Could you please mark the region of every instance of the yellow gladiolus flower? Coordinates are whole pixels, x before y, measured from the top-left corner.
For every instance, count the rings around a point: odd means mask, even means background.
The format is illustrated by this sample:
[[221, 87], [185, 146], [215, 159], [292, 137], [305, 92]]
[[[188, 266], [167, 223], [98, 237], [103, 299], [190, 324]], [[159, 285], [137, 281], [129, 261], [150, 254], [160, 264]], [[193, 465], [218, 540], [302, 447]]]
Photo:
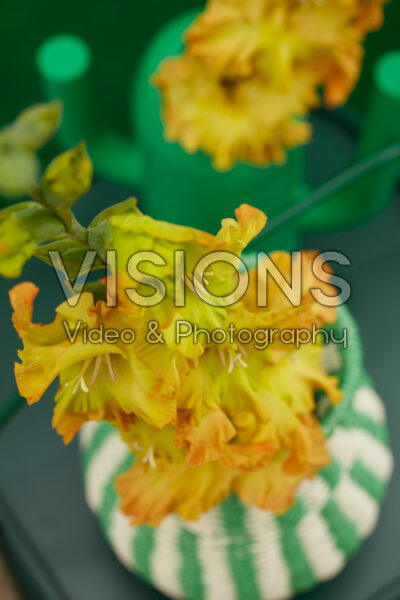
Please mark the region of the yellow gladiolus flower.
[[[266, 217], [262, 211], [244, 204], [235, 211], [236, 219], [224, 219], [220, 230], [216, 236], [188, 227], [180, 226], [155, 220], [141, 213], [134, 205], [121, 214], [111, 214], [108, 218], [111, 230], [108, 248], [114, 250], [118, 259], [118, 266], [116, 275], [117, 285], [118, 303], [128, 314], [145, 316], [150, 320], [155, 318], [164, 331], [166, 343], [172, 348], [187, 357], [194, 358], [202, 354], [204, 347], [203, 343], [194, 344], [190, 338], [183, 339], [179, 345], [176, 342], [176, 322], [181, 319], [209, 329], [214, 329], [222, 326], [226, 318], [226, 308], [223, 304], [219, 307], [210, 306], [200, 298], [194, 289], [193, 274], [196, 266], [203, 257], [214, 251], [225, 251], [239, 258], [246, 245], [265, 227]], [[135, 302], [141, 302], [149, 293], [148, 280], [138, 281], [141, 273], [136, 273], [136, 280], [132, 279], [131, 275], [126, 268], [132, 255], [140, 251], [151, 251], [161, 259], [157, 265], [152, 257], [140, 263], [139, 271], [146, 276], [159, 279], [165, 287], [165, 298], [151, 307], [141, 308]], [[205, 273], [208, 290], [218, 296], [226, 295], [235, 289], [236, 271], [231, 265], [217, 261]], [[175, 280], [175, 255], [177, 251], [184, 253], [180, 283]], [[177, 306], [175, 293], [181, 282], [184, 288], [185, 298], [184, 306]], [[137, 296], [132, 298], [132, 289]], [[127, 289], [131, 295], [128, 300]]]
[[[180, 386], [177, 396], [177, 423], [155, 434], [149, 426], [138, 422], [128, 428], [123, 437], [138, 458], [131, 469], [117, 479], [117, 488], [121, 497], [121, 507], [134, 524], [147, 523], [156, 526], [169, 512], [176, 512], [186, 519], [194, 520], [233, 491], [244, 501], [278, 514], [285, 512], [294, 502], [296, 488], [302, 480], [313, 476], [330, 462], [324, 434], [315, 415], [315, 393], [322, 390], [335, 405], [342, 399], [337, 377], [327, 375], [322, 366], [322, 342], [305, 344], [298, 348], [291, 344], [274, 341], [262, 351], [239, 343], [207, 347], [197, 360], [184, 359], [179, 368]], [[335, 310], [318, 306], [308, 291], [317, 284], [312, 274], [304, 277], [301, 307], [293, 307], [275, 284], [270, 286], [271, 308], [255, 307], [255, 279], [253, 271], [249, 291], [243, 301], [227, 309], [227, 322], [233, 321], [243, 327], [257, 325], [271, 327], [309, 327], [335, 321]], [[290, 256], [286, 253], [273, 253], [274, 261], [287, 278]], [[311, 268], [314, 252], [302, 256], [303, 268]], [[328, 296], [332, 286], [325, 284], [324, 291]], [[160, 502], [161, 489], [166, 491]]]
[[239, 162], [261, 165], [283, 162], [285, 157], [284, 149], [306, 143], [311, 135], [310, 126], [298, 119], [320, 104], [318, 89], [323, 87], [327, 105], [335, 106], [345, 102], [358, 79], [363, 51], [361, 45], [366, 32], [378, 28], [382, 20], [382, 0], [222, 0], [209, 0], [205, 9], [186, 32], [186, 49], [180, 57], [168, 59], [163, 63], [154, 79], [162, 94], [166, 139], [179, 142], [188, 153], [203, 151], [212, 157], [215, 168], [224, 170]]
[[361, 41], [368, 31], [378, 28], [382, 21], [382, 0], [324, 0], [320, 2], [313, 0], [223, 0], [210, 0], [206, 9], [189, 29], [187, 35], [188, 52], [197, 59], [206, 62], [208, 68], [220, 76], [233, 79], [255, 75], [266, 78], [270, 84], [285, 86], [296, 76], [299, 68], [310, 68], [320, 75], [320, 80], [317, 85], [325, 85], [329, 104], [338, 104], [345, 101], [357, 79], [362, 55]]
[[187, 152], [192, 153], [200, 150], [212, 155], [215, 168], [222, 170], [228, 169], [237, 161], [263, 165], [273, 162], [282, 163], [285, 159], [284, 149], [306, 143], [310, 139], [311, 126], [298, 118], [307, 113], [310, 107], [317, 105], [318, 99], [313, 82], [315, 78], [311, 71], [302, 70], [285, 90], [275, 89], [260, 79], [254, 78], [234, 81], [221, 80], [200, 62], [187, 55], [165, 61], [153, 81], [163, 92], [164, 113], [167, 139], [179, 141]]
[[[195, 293], [196, 265], [211, 251], [227, 250], [236, 261], [248, 242], [262, 229], [267, 219], [261, 211], [244, 204], [236, 212], [236, 219], [223, 219], [221, 231], [215, 236], [194, 229], [159, 222], [141, 214], [132, 202], [103, 214], [90, 228], [88, 240], [104, 240], [104, 249], [116, 251], [117, 306], [109, 306], [102, 300], [95, 302], [92, 294], [84, 291], [74, 306], [65, 302], [56, 309], [56, 320], [48, 325], [32, 324], [33, 303], [39, 289], [31, 283], [18, 284], [10, 293], [14, 324], [24, 344], [14, 371], [20, 393], [31, 404], [38, 401], [57, 376], [61, 383], [55, 399], [53, 425], [68, 443], [87, 420], [107, 421], [117, 428], [136, 457], [136, 463], [116, 481], [123, 508], [134, 524], [147, 523], [155, 526], [172, 511], [191, 521], [234, 492], [244, 501], [279, 514], [291, 507], [298, 484], [329, 463], [325, 437], [316, 415], [316, 393], [323, 392], [334, 405], [341, 400], [338, 378], [325, 373], [322, 362], [323, 346], [320, 339], [298, 345], [279, 337], [261, 345], [226, 336], [222, 341], [187, 338], [180, 345], [172, 334], [178, 318], [203, 328], [227, 331], [232, 324], [238, 329], [310, 330], [313, 325], [322, 326], [335, 320], [335, 309], [318, 305], [310, 291], [318, 285], [312, 267], [315, 251], [297, 256], [303, 275], [298, 306], [293, 306], [273, 280], [268, 283], [268, 306], [257, 305], [259, 286], [266, 285], [266, 270], [263, 263], [249, 274], [249, 285], [240, 301], [210, 306]], [[124, 270], [131, 254], [151, 249], [163, 260], [159, 263], [145, 262], [144, 275], [158, 278], [165, 285], [166, 297], [158, 306], [140, 306], [126, 299], [130, 289], [145, 294], [146, 281], [132, 279]], [[207, 285], [216, 295], [241, 281], [235, 268], [218, 261], [206, 270]], [[182, 276], [187, 295], [185, 306], [174, 306], [175, 265], [174, 258], [176, 250], [186, 253]], [[270, 257], [288, 282], [291, 276], [291, 254], [276, 251]], [[150, 321], [159, 320], [160, 343], [150, 343], [147, 335]], [[127, 330], [136, 332], [131, 344], [117, 334]], [[333, 295], [331, 284], [319, 282], [325, 295]], [[88, 338], [88, 332], [97, 331], [98, 338]], [[111, 341], [103, 332], [117, 333]]]
[[[173, 291], [175, 262], [174, 257], [177, 250], [185, 251], [185, 273], [192, 273], [199, 260], [207, 254], [213, 251], [228, 251], [239, 256], [252, 239], [262, 230], [268, 220], [262, 211], [246, 204], [241, 205], [235, 212], [236, 219], [228, 218], [222, 220], [220, 231], [215, 235], [204, 232], [191, 227], [177, 225], [153, 219], [141, 213], [134, 198], [123, 212], [114, 214], [112, 210], [106, 218], [111, 228], [110, 240], [107, 246], [107, 250], [115, 250], [118, 257], [118, 262], [125, 266], [135, 253], [145, 251], [151, 251], [161, 256], [165, 264], [157, 265], [153, 263], [141, 266], [141, 270], [145, 274], [162, 278], [166, 283], [168, 294], [172, 295]], [[135, 284], [124, 267], [118, 274], [118, 283], [122, 289]], [[220, 277], [226, 276], [224, 271]]]
[[102, 301], [94, 305], [92, 294], [83, 293], [77, 305], [72, 308], [66, 302], [58, 307], [55, 321], [48, 325], [33, 324], [31, 320], [34, 300], [39, 289], [31, 283], [23, 283], [14, 287], [10, 292], [11, 303], [14, 309], [13, 320], [16, 329], [24, 343], [24, 349], [18, 353], [22, 363], [16, 363], [15, 372], [19, 393], [31, 404], [38, 401], [55, 378], [60, 375], [60, 388], [57, 394], [53, 424], [68, 442], [86, 420], [108, 420], [124, 429], [138, 417], [156, 427], [162, 427], [176, 419], [176, 395], [179, 379], [175, 361], [167, 347], [146, 344], [140, 337], [131, 344], [126, 343], [120, 338], [116, 341], [92, 342], [85, 340], [84, 332], [87, 327], [122, 332], [129, 325], [118, 309], [108, 309]]
[[[235, 485], [244, 485], [247, 480], [240, 473], [275, 470], [278, 461], [284, 472], [282, 476], [286, 489], [284, 506], [276, 504], [266, 489], [261, 503], [255, 497], [251, 503], [275, 512], [284, 512], [293, 500], [296, 487], [302, 479], [312, 476], [329, 462], [324, 435], [314, 414], [316, 391], [323, 390], [335, 404], [341, 399], [337, 378], [327, 375], [321, 365], [322, 347], [310, 344], [288, 353], [274, 362], [273, 352], [259, 352], [249, 353], [240, 361], [228, 363], [223, 358], [223, 365], [218, 351], [208, 350], [200, 360], [200, 365], [187, 376], [186, 386], [192, 391], [188, 394], [183, 377], [182, 393], [178, 397], [178, 420], [175, 429], [174, 446], [185, 451], [184, 460], [190, 468], [202, 467], [211, 462], [217, 464], [223, 472], [217, 471], [215, 476], [223, 478], [233, 472]], [[134, 441], [142, 447], [142, 440], [135, 438], [137, 426], [133, 426], [126, 437], [127, 441]], [[157, 467], [157, 443], [153, 449], [154, 467]], [[137, 446], [131, 444], [132, 449], [136, 454]], [[172, 454], [169, 459], [173, 461], [177, 458]], [[195, 511], [190, 518], [197, 518]]]
[[[191, 521], [197, 520], [201, 514], [226, 499], [230, 492], [234, 492], [245, 502], [280, 515], [292, 506], [295, 500], [295, 492], [301, 480], [311, 477], [330, 462], [323, 433], [314, 416], [304, 420], [296, 452], [284, 447], [277, 452], [271, 453], [269, 459], [260, 467], [246, 469], [222, 467], [219, 462], [213, 460], [194, 466], [187, 463], [184, 449], [177, 450], [174, 446], [173, 430], [168, 428], [153, 435], [149, 432], [143, 432], [143, 427], [138, 427], [141, 431], [132, 446], [137, 457], [130, 470], [117, 477], [116, 488], [121, 500], [120, 508], [130, 519], [133, 525], [147, 524], [157, 526], [169, 513], [178, 513], [183, 519]], [[261, 443], [251, 448], [254, 456], [260, 451]]]
[[234, 474], [228, 470], [222, 470], [216, 464], [211, 462], [196, 468], [189, 467], [185, 462], [172, 462], [164, 458], [159, 461], [156, 469], [140, 461], [136, 462], [131, 470], [119, 476], [116, 480], [116, 488], [121, 500], [120, 508], [128, 516], [133, 524], [137, 525], [145, 523], [156, 527], [168, 514], [177, 513], [185, 520], [197, 520], [202, 513], [207, 511], [224, 500], [229, 493]]
[[291, 76], [294, 63], [309, 56], [309, 49], [303, 42], [292, 23], [292, 16], [298, 9], [311, 12], [312, 2], [308, 7], [306, 2], [267, 0], [211, 0], [204, 11], [189, 29], [186, 36], [188, 51], [192, 56], [206, 63], [209, 69], [221, 76], [233, 79], [258, 75], [266, 76], [281, 82]]

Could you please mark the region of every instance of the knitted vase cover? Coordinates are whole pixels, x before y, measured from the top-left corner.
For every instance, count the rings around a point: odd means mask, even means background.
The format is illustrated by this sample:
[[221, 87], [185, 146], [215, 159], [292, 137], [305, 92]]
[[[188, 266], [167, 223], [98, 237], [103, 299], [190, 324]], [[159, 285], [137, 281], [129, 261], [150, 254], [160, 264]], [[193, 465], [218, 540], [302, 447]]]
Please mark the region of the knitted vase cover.
[[[129, 468], [132, 462], [132, 454], [114, 429], [106, 423], [87, 423], [81, 433], [82, 468], [87, 502], [99, 520], [103, 533], [121, 562], [129, 569], [172, 598], [234, 600], [279, 600], [290, 597], [336, 575], [374, 529], [392, 470], [392, 456], [389, 448], [384, 406], [363, 369], [360, 337], [356, 324], [346, 308], [340, 307], [335, 328], [339, 337], [347, 329], [348, 349], [340, 348], [340, 375], [344, 398], [340, 406], [331, 410], [321, 421], [328, 436], [331, 464], [320, 472], [315, 479], [304, 481], [298, 489], [296, 505], [284, 515], [278, 517], [256, 507], [244, 504], [234, 494], [193, 523], [186, 522], [176, 515], [169, 515], [159, 527], [131, 526], [118, 507], [119, 502], [114, 486], [115, 477]], [[327, 352], [327, 369], [334, 370], [338, 351]]]

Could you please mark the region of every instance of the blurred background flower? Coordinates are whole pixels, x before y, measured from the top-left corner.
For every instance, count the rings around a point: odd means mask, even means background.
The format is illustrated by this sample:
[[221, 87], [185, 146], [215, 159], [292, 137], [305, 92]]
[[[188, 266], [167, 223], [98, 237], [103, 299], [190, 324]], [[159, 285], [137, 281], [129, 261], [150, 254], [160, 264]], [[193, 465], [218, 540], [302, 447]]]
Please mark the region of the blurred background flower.
[[311, 126], [299, 120], [320, 104], [318, 91], [322, 86], [328, 106], [336, 106], [345, 103], [358, 78], [363, 54], [362, 43], [367, 32], [380, 26], [382, 21], [381, 0], [369, 2], [350, 2], [344, 0], [210, 0], [204, 11], [187, 31], [185, 53], [179, 58], [167, 59], [154, 79], [155, 84], [161, 88], [164, 101], [164, 116], [167, 139], [179, 141], [187, 152], [202, 150], [212, 156], [215, 167], [224, 171], [240, 161], [262, 166], [286, 160], [284, 149], [306, 143], [311, 137]]

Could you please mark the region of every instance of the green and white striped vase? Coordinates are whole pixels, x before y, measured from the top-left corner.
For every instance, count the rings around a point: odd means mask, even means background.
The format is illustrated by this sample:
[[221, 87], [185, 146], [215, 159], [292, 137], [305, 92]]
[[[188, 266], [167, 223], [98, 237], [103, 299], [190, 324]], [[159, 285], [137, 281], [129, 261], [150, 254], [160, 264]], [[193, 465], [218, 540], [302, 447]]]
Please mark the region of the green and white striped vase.
[[305, 481], [298, 487], [296, 506], [280, 517], [241, 502], [234, 494], [193, 523], [185, 522], [176, 515], [169, 515], [159, 527], [131, 526], [118, 507], [119, 502], [114, 486], [115, 477], [131, 465], [132, 455], [115, 430], [107, 424], [88, 423], [81, 432], [82, 466], [87, 502], [97, 517], [106, 538], [121, 562], [130, 570], [171, 598], [234, 600], [282, 600], [293, 596], [337, 575], [375, 527], [393, 467], [392, 455], [389, 448], [384, 406], [363, 369], [361, 344], [358, 328], [346, 308], [338, 310], [337, 335], [347, 329], [348, 349], [330, 344], [325, 354], [327, 371], [339, 370], [344, 399], [339, 407], [330, 410], [321, 420], [328, 436], [331, 464], [314, 479]]

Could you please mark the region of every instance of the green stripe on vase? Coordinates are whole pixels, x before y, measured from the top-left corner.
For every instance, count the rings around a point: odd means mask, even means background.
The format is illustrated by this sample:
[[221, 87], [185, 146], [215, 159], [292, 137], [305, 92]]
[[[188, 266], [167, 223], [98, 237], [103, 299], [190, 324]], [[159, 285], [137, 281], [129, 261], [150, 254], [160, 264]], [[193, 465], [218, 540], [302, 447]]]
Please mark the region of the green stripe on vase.
[[225, 533], [232, 542], [226, 547], [226, 551], [232, 578], [236, 589], [238, 600], [261, 600], [259, 589], [257, 582], [256, 570], [253, 559], [252, 548], [252, 540], [246, 527], [246, 513], [244, 504], [232, 493], [227, 500], [221, 505]]
[[378, 423], [366, 415], [353, 410], [349, 410], [346, 416], [346, 420], [340, 423], [345, 429], [352, 429], [356, 427], [363, 429], [369, 433], [375, 438], [380, 441], [383, 445], [387, 446], [389, 443], [389, 433], [385, 423]]
[[285, 559], [290, 570], [292, 588], [298, 592], [307, 590], [314, 586], [317, 582], [312, 569], [307, 559], [300, 540], [296, 532], [296, 528], [306, 513], [306, 509], [301, 501], [297, 500], [296, 504], [291, 510], [277, 518], [280, 528], [282, 549]]
[[133, 540], [133, 552], [135, 568], [142, 578], [151, 583], [151, 558], [154, 550], [155, 534], [155, 528], [145, 525], [143, 525], [138, 528]]
[[362, 461], [357, 460], [350, 471], [351, 478], [372, 497], [378, 502], [382, 502], [386, 494], [387, 489], [387, 485], [380, 480], [363, 465]]
[[331, 497], [321, 512], [321, 514], [328, 526], [337, 546], [345, 555], [348, 558], [353, 555], [358, 548], [361, 542], [355, 525], [350, 521], [346, 517], [339, 508], [334, 500]]
[[115, 486], [115, 478], [122, 473], [130, 468], [132, 464], [132, 455], [129, 453], [121, 462], [114, 471], [104, 489], [104, 493], [99, 514], [99, 520], [103, 530], [108, 540], [110, 535], [109, 531], [111, 522], [111, 515], [119, 501]]
[[200, 565], [197, 547], [197, 536], [193, 533], [182, 527], [178, 540], [178, 548], [181, 555], [181, 563], [178, 574], [179, 580], [186, 598], [190, 598], [196, 600], [202, 600], [204, 596], [204, 589], [201, 566]]
[[90, 464], [93, 458], [101, 447], [107, 438], [114, 433], [115, 430], [107, 423], [102, 423], [98, 428], [94, 434], [88, 447], [84, 451], [82, 455], [81, 467], [82, 471], [83, 478], [86, 479], [87, 471]]
[[319, 476], [327, 483], [331, 490], [335, 488], [339, 481], [341, 473], [341, 467], [339, 463], [333, 460], [332, 460], [331, 464], [326, 467], [320, 471]]

